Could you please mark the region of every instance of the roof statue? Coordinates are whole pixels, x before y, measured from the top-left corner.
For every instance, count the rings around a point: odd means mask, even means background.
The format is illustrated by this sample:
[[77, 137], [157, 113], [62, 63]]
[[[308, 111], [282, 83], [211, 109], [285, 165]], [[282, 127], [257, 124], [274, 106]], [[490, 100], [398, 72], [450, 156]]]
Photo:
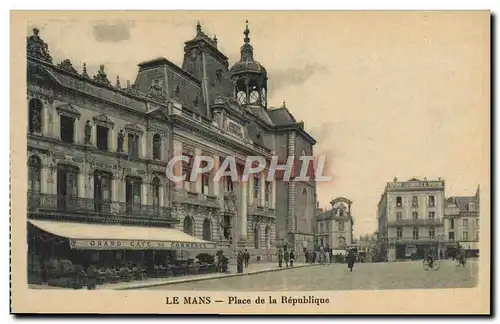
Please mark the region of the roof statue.
[[39, 32], [39, 28], [33, 28], [33, 34], [27, 38], [27, 55], [52, 63], [52, 58], [49, 52], [48, 45], [38, 36]]

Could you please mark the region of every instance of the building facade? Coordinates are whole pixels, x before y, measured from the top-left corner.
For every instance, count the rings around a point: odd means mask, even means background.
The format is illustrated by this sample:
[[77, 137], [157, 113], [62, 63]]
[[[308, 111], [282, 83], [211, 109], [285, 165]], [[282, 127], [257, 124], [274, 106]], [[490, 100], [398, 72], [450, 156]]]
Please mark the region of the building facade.
[[341, 197], [331, 201], [331, 209], [321, 212], [316, 217], [316, 234], [315, 243], [316, 247], [331, 248], [329, 249], [342, 251], [353, 244], [353, 229], [354, 225], [353, 216], [351, 212], [351, 208], [352, 202], [348, 199]]
[[447, 198], [445, 203], [444, 228], [447, 243], [447, 254], [451, 256], [455, 253], [456, 248], [459, 246], [466, 250], [470, 256], [479, 256], [480, 228], [480, 209], [479, 200], [480, 192], [479, 185], [474, 196], [460, 196]]
[[399, 181], [395, 178], [393, 182], [387, 183], [378, 205], [378, 229], [377, 246], [381, 258], [391, 261], [413, 257], [422, 258], [429, 252], [438, 253], [444, 250], [446, 239], [444, 235], [444, 225], [443, 221], [445, 200], [444, 195], [444, 180], [430, 181], [426, 179], [420, 180], [414, 178], [407, 181]]
[[[315, 141], [284, 105], [280, 108], [271, 108], [267, 101], [267, 70], [254, 59], [248, 26], [245, 30], [240, 60], [230, 66], [227, 57], [218, 50], [218, 39], [207, 37], [198, 23], [195, 37], [185, 43], [182, 68], [163, 58], [140, 63], [135, 83], [122, 86], [119, 77], [112, 85], [103, 66], [91, 76], [84, 63], [81, 73], [66, 59], [59, 63], [54, 62], [37, 28], [27, 39], [28, 175], [28, 216], [32, 219], [66, 220], [93, 223], [110, 223], [175, 228], [195, 237], [217, 243], [220, 248], [248, 248], [252, 255], [271, 257], [280, 241], [285, 241], [299, 248], [312, 237], [316, 190], [315, 182], [298, 182], [266, 181], [267, 168], [247, 182], [233, 181], [227, 177], [218, 182], [213, 180], [215, 172], [227, 156], [235, 157], [238, 170], [243, 169], [246, 156], [262, 156], [269, 162], [274, 154], [285, 160], [290, 156], [312, 155]], [[214, 156], [215, 166], [213, 171], [201, 175], [193, 181], [188, 177], [197, 155]], [[174, 182], [167, 180], [165, 172], [168, 161], [178, 155], [188, 156], [190, 163], [177, 163], [174, 167], [176, 175], [188, 174], [184, 181]]]

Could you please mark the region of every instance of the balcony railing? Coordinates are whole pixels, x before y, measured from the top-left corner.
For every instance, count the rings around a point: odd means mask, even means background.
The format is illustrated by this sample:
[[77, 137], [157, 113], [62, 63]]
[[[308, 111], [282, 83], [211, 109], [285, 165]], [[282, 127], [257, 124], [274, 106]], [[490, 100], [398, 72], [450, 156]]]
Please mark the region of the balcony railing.
[[110, 215], [127, 216], [131, 216], [141, 218], [159, 218], [166, 219], [175, 217], [170, 211], [169, 207], [161, 207], [157, 205], [145, 205], [137, 203], [120, 202], [108, 200], [103, 200], [42, 193], [28, 191], [27, 202], [28, 211], [33, 212], [41, 212], [45, 211], [50, 212], [73, 213], [81, 213], [96, 214], [106, 216]]
[[388, 226], [396, 226], [415, 225], [431, 225], [436, 226], [443, 225], [443, 220], [441, 219], [425, 218], [427, 219], [398, 219], [394, 221], [390, 221], [388, 222]]

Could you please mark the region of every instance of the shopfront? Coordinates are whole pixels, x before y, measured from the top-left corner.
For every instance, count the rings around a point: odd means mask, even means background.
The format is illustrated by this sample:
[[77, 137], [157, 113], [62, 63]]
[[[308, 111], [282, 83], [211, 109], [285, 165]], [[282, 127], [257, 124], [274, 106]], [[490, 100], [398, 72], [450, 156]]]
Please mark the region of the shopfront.
[[98, 267], [111, 267], [116, 268], [130, 263], [145, 268], [152, 269], [157, 265], [161, 265], [180, 261], [178, 260], [193, 261], [199, 253], [215, 254], [217, 249], [216, 243], [203, 240], [172, 228], [95, 224], [47, 220], [28, 220], [28, 238], [29, 272], [33, 274], [42, 272], [49, 260], [68, 260], [74, 265], [80, 266], [85, 269], [91, 265]]

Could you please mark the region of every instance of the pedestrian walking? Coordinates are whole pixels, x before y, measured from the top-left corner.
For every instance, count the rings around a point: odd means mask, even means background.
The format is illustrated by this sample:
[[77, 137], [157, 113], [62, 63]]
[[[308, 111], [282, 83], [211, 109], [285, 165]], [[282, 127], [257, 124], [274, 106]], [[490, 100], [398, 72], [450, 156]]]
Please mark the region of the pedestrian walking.
[[250, 257], [249, 253], [247, 249], [245, 249], [244, 256], [245, 269], [247, 266], [248, 268]]
[[242, 252], [240, 250], [237, 255], [237, 273], [243, 273], [243, 267], [244, 257]]
[[351, 273], [353, 269], [353, 268], [356, 258], [355, 254], [354, 254], [353, 250], [349, 250], [347, 257], [348, 270], [349, 269]]
[[219, 252], [217, 252], [214, 256], [214, 264], [216, 268], [216, 272], [221, 272], [221, 261], [219, 256]]
[[289, 266], [290, 254], [286, 249], [284, 252], [284, 259], [286, 267], [288, 267]]
[[90, 265], [87, 271], [87, 289], [89, 290], [93, 290], [96, 288], [97, 282], [97, 270], [94, 265]]
[[295, 255], [293, 250], [291, 250], [290, 253], [290, 266], [293, 267], [293, 264], [295, 260]]
[[278, 255], [278, 263], [280, 268], [282, 267], [283, 257], [284, 259], [283, 251], [280, 249], [279, 248]]

